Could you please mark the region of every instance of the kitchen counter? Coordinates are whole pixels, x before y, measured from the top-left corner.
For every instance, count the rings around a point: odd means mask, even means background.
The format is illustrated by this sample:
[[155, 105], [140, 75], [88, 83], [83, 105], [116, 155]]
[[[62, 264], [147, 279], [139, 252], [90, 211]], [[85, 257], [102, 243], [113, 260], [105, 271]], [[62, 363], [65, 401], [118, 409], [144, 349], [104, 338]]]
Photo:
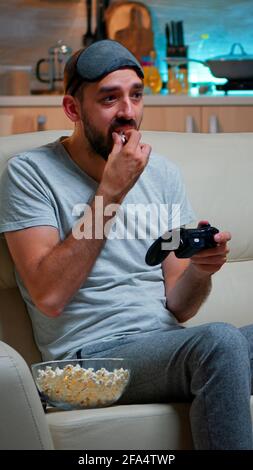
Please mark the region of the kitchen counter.
[[[231, 94], [226, 96], [222, 93], [220, 94], [198, 96], [193, 96], [175, 95], [171, 96], [167, 95], [144, 95], [144, 104], [148, 106], [224, 106], [253, 106], [253, 93], [241, 94]], [[30, 95], [28, 96], [0, 96], [0, 107], [57, 107], [61, 106], [63, 97], [58, 95], [46, 95], [38, 96]]]

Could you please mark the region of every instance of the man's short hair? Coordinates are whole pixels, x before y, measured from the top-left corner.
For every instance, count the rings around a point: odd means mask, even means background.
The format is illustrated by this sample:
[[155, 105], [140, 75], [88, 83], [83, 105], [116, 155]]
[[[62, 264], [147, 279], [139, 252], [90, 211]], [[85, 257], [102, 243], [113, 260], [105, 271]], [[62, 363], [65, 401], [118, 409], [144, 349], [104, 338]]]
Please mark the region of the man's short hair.
[[88, 47], [81, 49], [72, 55], [66, 64], [64, 72], [64, 85], [65, 93], [74, 96], [80, 86], [85, 82], [95, 82], [101, 79], [110, 73], [117, 70], [125, 68], [131, 68], [135, 70], [138, 76], [142, 79], [144, 78], [144, 72], [139, 62], [131, 52], [121, 44], [113, 40], [102, 40], [94, 43]]

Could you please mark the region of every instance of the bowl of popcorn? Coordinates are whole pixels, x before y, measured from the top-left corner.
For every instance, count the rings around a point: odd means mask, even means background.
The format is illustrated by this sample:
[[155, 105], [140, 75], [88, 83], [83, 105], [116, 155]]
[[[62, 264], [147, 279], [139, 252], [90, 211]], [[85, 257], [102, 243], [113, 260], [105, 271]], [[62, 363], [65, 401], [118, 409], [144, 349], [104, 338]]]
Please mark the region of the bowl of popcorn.
[[126, 359], [116, 358], [92, 358], [87, 359], [75, 359], [44, 362], [33, 364], [31, 368], [34, 379], [42, 400], [47, 404], [64, 410], [93, 408], [109, 406], [113, 404], [121, 397], [129, 382], [130, 376], [130, 371]]

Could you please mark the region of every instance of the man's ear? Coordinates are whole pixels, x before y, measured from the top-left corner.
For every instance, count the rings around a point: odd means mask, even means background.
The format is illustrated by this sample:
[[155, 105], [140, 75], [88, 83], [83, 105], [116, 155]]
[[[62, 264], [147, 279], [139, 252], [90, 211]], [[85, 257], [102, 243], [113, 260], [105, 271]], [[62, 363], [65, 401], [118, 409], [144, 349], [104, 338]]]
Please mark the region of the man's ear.
[[67, 116], [72, 122], [76, 122], [80, 121], [81, 117], [81, 110], [79, 101], [77, 99], [70, 95], [65, 95], [63, 98], [63, 107], [64, 111]]

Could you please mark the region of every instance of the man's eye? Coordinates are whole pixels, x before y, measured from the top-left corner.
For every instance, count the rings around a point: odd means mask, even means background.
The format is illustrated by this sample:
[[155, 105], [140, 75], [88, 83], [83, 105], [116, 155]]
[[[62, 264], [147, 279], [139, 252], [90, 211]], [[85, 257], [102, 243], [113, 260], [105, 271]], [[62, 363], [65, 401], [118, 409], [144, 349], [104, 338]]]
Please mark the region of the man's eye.
[[111, 95], [104, 97], [102, 101], [106, 103], [110, 103], [116, 100], [116, 97], [114, 95]]
[[137, 100], [138, 100], [142, 99], [143, 95], [143, 92], [141, 91], [139, 92], [137, 92], [133, 93], [132, 97]]

